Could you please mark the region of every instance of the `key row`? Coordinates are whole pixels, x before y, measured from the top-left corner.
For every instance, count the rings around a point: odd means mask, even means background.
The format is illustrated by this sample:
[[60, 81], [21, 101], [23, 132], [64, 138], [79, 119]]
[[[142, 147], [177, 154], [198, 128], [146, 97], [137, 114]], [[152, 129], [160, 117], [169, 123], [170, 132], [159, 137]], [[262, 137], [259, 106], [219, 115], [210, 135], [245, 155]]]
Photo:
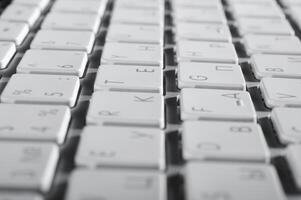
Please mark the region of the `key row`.
[[[114, 165], [110, 162], [121, 165], [131, 165], [136, 166], [143, 165], [145, 158], [150, 159], [149, 169], [153, 166], [164, 169], [164, 162], [159, 160], [164, 159], [164, 133], [158, 129], [154, 129], [136, 128], [145, 125], [152, 126], [151, 117], [145, 118], [145, 121], [130, 122], [130, 116], [113, 120], [114, 114], [119, 116], [120, 112], [98, 111], [102, 108], [97, 108], [98, 114], [105, 115], [103, 118], [104, 123], [98, 123], [99, 126], [89, 126], [84, 131], [78, 152], [77, 161], [79, 165], [92, 166], [105, 165], [103, 166]], [[237, 120], [233, 120], [233, 122], [219, 122], [215, 121], [185, 121], [183, 127], [183, 154], [185, 159], [189, 160], [193, 159], [226, 160], [265, 161], [269, 160], [269, 151], [265, 142], [262, 131], [258, 125], [251, 123], [242, 123]], [[70, 119], [70, 111], [66, 106], [1, 104], [0, 109], [1, 113], [0, 132], [0, 138], [10, 140], [44, 141], [53, 142], [60, 144], [64, 142]], [[301, 140], [300, 135], [300, 120], [298, 117], [301, 113], [301, 109], [289, 108], [276, 108], [272, 110], [271, 119], [282, 144], [297, 143]], [[149, 144], [148, 150], [155, 146], [157, 150], [150, 150], [147, 156], [137, 154], [144, 151], [137, 151], [137, 149], [146, 147]], [[124, 132], [123, 137], [119, 137], [113, 144], [118, 145], [115, 147], [105, 144], [111, 144], [107, 140], [116, 139], [115, 134], [120, 134], [121, 129]], [[135, 128], [102, 127], [100, 125], [133, 125], [137, 127]], [[133, 148], [126, 151], [122, 150], [122, 146], [128, 148], [127, 143], [131, 143]], [[92, 118], [91, 113], [96, 106], [92, 105], [89, 111], [88, 117]], [[200, 130], [209, 130], [210, 134], [200, 132]], [[227, 131], [227, 137], [222, 137]], [[133, 156], [131, 159], [125, 156]], [[138, 146], [134, 145], [136, 140]], [[102, 146], [98, 144], [105, 142]], [[242, 145], [238, 149], [237, 145]], [[94, 100], [99, 99], [92, 99], [92, 104]], [[10, 124], [13, 120], [14, 124]], [[122, 163], [114, 163], [119, 161]]]
[[[150, 68], [136, 68], [131, 66], [127, 66], [129, 71], [132, 70], [132, 74], [144, 74], [139, 76], [149, 78], [150, 82], [141, 85], [137, 84], [144, 79], [128, 82], [114, 82], [113, 80], [103, 79], [101, 75], [97, 79], [95, 87], [100, 92], [95, 92], [92, 98], [91, 105], [97, 107], [90, 110], [91, 117], [87, 122], [95, 123], [100, 121], [102, 123], [115, 123], [130, 123], [139, 122], [139, 118], [144, 119], [151, 119], [149, 124], [145, 122], [144, 125], [156, 125], [163, 128], [164, 120], [163, 111], [162, 82], [154, 84], [150, 79], [155, 77], [158, 81], [162, 81], [162, 76], [154, 67], [152, 72]], [[204, 81], [204, 89], [183, 88], [181, 92], [181, 117], [183, 120], [190, 119], [208, 119], [231, 120], [252, 121], [256, 120], [255, 110], [251, 99], [249, 93], [237, 90], [218, 89], [205, 89], [207, 84], [208, 88], [213, 88]], [[43, 104], [64, 105], [72, 107], [75, 106], [80, 87], [79, 78], [74, 76], [50, 75], [15, 74], [9, 81], [1, 95], [1, 99], [2, 103]], [[295, 107], [300, 107], [301, 103], [299, 91], [300, 91], [300, 79], [270, 78], [262, 78], [260, 85], [262, 95], [267, 106], [271, 108], [282, 106]], [[104, 72], [104, 76], [109, 76], [112, 70], [119, 70], [119, 66], [108, 66], [109, 70], [101, 67], [100, 72]], [[137, 111], [137, 113], [130, 111], [128, 105], [132, 105]], [[118, 96], [124, 97], [121, 103]], [[129, 119], [123, 118], [130, 115]], [[199, 74], [196, 78], [202, 78]], [[108, 88], [113, 92], [108, 92]], [[216, 101], [211, 101], [212, 97]], [[126, 75], [120, 78], [125, 78], [127, 74]], [[115, 85], [123, 85], [124, 87], [120, 86]], [[127, 93], [121, 91], [126, 91]]]
[[[146, 83], [144, 87], [138, 84], [137, 87], [131, 86], [138, 91], [134, 92], [128, 87], [123, 88], [119, 87], [120, 91], [130, 91], [128, 92], [116, 92], [103, 91], [101, 90], [110, 85], [117, 84], [113, 82], [103, 81], [101, 79], [97, 81], [100, 91], [94, 93], [90, 104], [87, 121], [90, 124], [115, 124], [119, 125], [126, 124], [130, 125], [153, 126], [163, 128], [164, 126], [164, 99], [161, 92], [152, 93], [157, 87], [158, 92], [162, 86], [153, 84], [152, 82]], [[79, 93], [80, 85], [78, 77], [72, 76], [39, 75], [25, 74], [16, 74], [12, 76], [1, 95], [1, 101], [4, 103], [31, 104], [65, 105], [71, 107], [75, 106]], [[152, 78], [155, 75], [148, 75], [155, 72], [144, 71], [149, 69], [131, 67], [132, 73], [145, 73], [144, 77]], [[160, 73], [157, 73], [156, 79], [160, 80]], [[125, 83], [130, 86], [134, 81]], [[140, 81], [136, 79], [136, 84]], [[113, 91], [119, 88], [115, 87]], [[100, 87], [102, 83], [103, 87]]]
[[[185, 190], [186, 200], [199, 199], [217, 198], [254, 199], [254, 191], [256, 194], [256, 199], [263, 200], [269, 199], [282, 200], [286, 198], [282, 189], [278, 178], [274, 168], [268, 165], [253, 164], [217, 163], [210, 162], [208, 163], [188, 163], [184, 170]], [[66, 199], [75, 200], [85, 198], [128, 199], [139, 199], [143, 198], [149, 200], [162, 200], [167, 199], [167, 185], [168, 179], [165, 175], [156, 173], [143, 171], [139, 172], [130, 170], [126, 171], [116, 170], [75, 170], [72, 175], [70, 180], [70, 184], [67, 191]], [[114, 191], [110, 190], [99, 190], [99, 187], [106, 188], [114, 188]]]
[[[83, 132], [76, 158], [77, 165], [90, 168], [114, 166], [123, 167], [132, 167], [165, 169], [165, 148], [164, 133], [156, 129], [132, 128], [104, 127], [86, 127]], [[269, 153], [261, 129], [256, 125], [247, 123], [203, 122], [185, 122], [183, 128], [183, 154], [185, 159], [192, 160], [198, 159], [213, 160], [227, 160], [232, 161], [237, 159], [246, 161], [265, 162], [269, 160]], [[0, 145], [7, 151], [8, 149], [10, 161], [6, 160], [8, 158], [7, 153], [0, 155], [3, 162], [2, 169], [0, 187], [15, 189], [25, 189], [47, 191], [50, 187], [58, 157], [58, 150], [52, 145], [45, 143], [41, 144], [26, 142], [27, 143], [4, 141]], [[287, 158], [293, 169], [293, 173], [298, 174], [295, 178], [296, 182], [300, 183], [299, 170], [300, 163], [298, 156], [301, 151], [300, 147], [294, 145], [287, 148]], [[48, 114], [54, 115], [48, 111], [44, 112], [43, 110], [39, 113], [41, 118]], [[202, 129], [210, 130], [210, 134], [202, 133]], [[235, 147], [240, 144], [239, 152]], [[121, 130], [125, 133], [120, 135]], [[236, 145], [232, 143], [239, 141]], [[227, 137], [222, 136], [226, 133]], [[253, 165], [249, 162], [248, 166]]]
[[[235, 49], [233, 45], [229, 43], [214, 42], [204, 41], [199, 41], [179, 40], [177, 44], [177, 58], [178, 62], [182, 61], [205, 62], [226, 63], [230, 63], [234, 64], [238, 63], [237, 55]], [[301, 55], [301, 42], [297, 37], [293, 36], [281, 36], [259, 35], [251, 35], [247, 34], [243, 39], [243, 43], [245, 47], [247, 52], [250, 56], [256, 54], [262, 54], [293, 55]]]
[[[209, 119], [212, 117], [219, 119], [229, 120], [230, 119], [240, 118], [240, 120], [252, 120], [254, 115], [253, 104], [249, 95], [247, 92], [232, 90], [211, 89], [210, 82], [206, 84], [206, 80], [205, 79], [203, 86], [208, 86], [203, 89], [194, 89], [190, 86], [181, 90], [182, 114], [182, 119], [189, 119], [202, 118]], [[284, 106], [287, 107], [301, 107], [300, 80], [298, 79], [272, 78], [267, 77], [262, 79], [259, 86], [262, 96], [267, 107], [271, 108]], [[214, 114], [227, 112], [228, 108], [230, 113], [228, 113], [229, 116], [223, 118], [222, 116]], [[217, 100], [212, 103], [211, 98]], [[236, 112], [241, 114], [236, 117]], [[202, 78], [200, 74], [198, 78]]]
[[[268, 165], [257, 164], [221, 163], [207, 162], [205, 163], [188, 163], [185, 168], [184, 174], [187, 199], [194, 199], [199, 196], [200, 188], [202, 188], [201, 195], [213, 195], [230, 196], [234, 195], [243, 198], [247, 191], [252, 191], [251, 196], [256, 190], [256, 199], [284, 199], [284, 193], [280, 185], [280, 181], [273, 167]], [[122, 196], [126, 199], [140, 195], [148, 199], [166, 199], [167, 179], [165, 175], [153, 172], [124, 170], [93, 170], [82, 169], [73, 171], [67, 193], [67, 199], [76, 199], [84, 197], [105, 197], [111, 199], [119, 196], [122, 190]], [[5, 154], [0, 154], [1, 160], [5, 162], [1, 166], [1, 175], [0, 187], [12, 189], [23, 189], [47, 191], [51, 183], [58, 159], [58, 150], [55, 146], [48, 144], [13, 142], [1, 142], [1, 147], [5, 149]], [[288, 149], [288, 160], [293, 170], [298, 187], [300, 187], [300, 179], [299, 175], [300, 171], [300, 162], [298, 158], [300, 151], [300, 146], [290, 146]], [[114, 192], [107, 190], [99, 190], [100, 185], [110, 188], [111, 184], [114, 184]], [[13, 194], [5, 193], [1, 193], [2, 197], [18, 197], [18, 193]], [[215, 194], [216, 191], [205, 190], [217, 187], [224, 192]], [[33, 195], [25, 195], [22, 199]], [[210, 187], [213, 183], [215, 187]], [[7, 151], [9, 154], [9, 161], [8, 158]], [[112, 183], [112, 177], [115, 177]], [[215, 182], [218, 177], [219, 181]], [[229, 186], [229, 182], [233, 183]]]
[[[246, 85], [245, 80], [240, 65], [226, 64], [212, 63], [198, 62], [180, 61], [178, 64], [177, 74], [178, 76], [178, 86], [180, 89], [187, 88], [200, 88], [217, 89], [221, 89], [246, 90]], [[299, 64], [301, 60], [301, 56], [281, 55], [254, 54], [251, 58], [250, 63], [252, 67], [255, 77], [260, 80], [267, 77], [277, 78], [292, 79], [301, 79]], [[278, 90], [275, 86], [276, 92]], [[293, 92], [297, 93], [298, 91]]]
[[[75, 75], [81, 77], [85, 71], [85, 67], [87, 64], [87, 53], [91, 52], [95, 38], [91, 32], [55, 31], [39, 31], [31, 46], [32, 49], [27, 51], [17, 67], [17, 72], [24, 73], [54, 74]], [[115, 64], [118, 65], [139, 65], [163, 68], [163, 47], [158, 44], [129, 43], [107, 42], [101, 60], [101, 65]], [[0, 42], [1, 47], [0, 58], [1, 68], [5, 68], [16, 52], [16, 48], [14, 44], [10, 42]]]

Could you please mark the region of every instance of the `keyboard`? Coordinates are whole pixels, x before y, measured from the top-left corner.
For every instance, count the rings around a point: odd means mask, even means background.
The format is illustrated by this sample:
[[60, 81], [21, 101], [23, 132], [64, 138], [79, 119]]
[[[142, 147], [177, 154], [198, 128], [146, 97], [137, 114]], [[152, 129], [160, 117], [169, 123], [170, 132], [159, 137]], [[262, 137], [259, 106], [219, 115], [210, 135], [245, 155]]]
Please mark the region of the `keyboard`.
[[301, 200], [301, 193], [301, 57], [301, 0], [295, 0], [13, 0], [0, 2], [0, 196], [0, 200], [223, 200]]

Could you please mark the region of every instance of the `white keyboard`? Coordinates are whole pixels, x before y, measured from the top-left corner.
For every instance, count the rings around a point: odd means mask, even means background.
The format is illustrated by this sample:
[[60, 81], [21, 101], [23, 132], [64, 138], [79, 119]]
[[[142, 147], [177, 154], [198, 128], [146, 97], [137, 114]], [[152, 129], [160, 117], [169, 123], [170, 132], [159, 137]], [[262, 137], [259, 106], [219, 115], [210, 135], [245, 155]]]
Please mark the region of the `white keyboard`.
[[210, 200], [301, 200], [301, 72], [301, 0], [13, 0], [0, 2], [0, 200]]

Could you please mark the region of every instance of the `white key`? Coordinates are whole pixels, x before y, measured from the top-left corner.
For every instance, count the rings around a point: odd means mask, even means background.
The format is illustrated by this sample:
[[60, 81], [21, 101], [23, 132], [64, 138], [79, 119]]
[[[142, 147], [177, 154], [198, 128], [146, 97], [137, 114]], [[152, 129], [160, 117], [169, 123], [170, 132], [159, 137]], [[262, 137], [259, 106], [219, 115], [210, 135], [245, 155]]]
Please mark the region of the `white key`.
[[146, 43], [163, 44], [163, 31], [164, 33], [163, 27], [159, 26], [139, 25], [114, 23], [109, 26], [108, 31], [106, 37], [106, 41], [120, 42], [137, 43]]
[[4, 103], [15, 103], [48, 104], [67, 105], [71, 107], [75, 105], [80, 85], [79, 78], [74, 76], [45, 75], [23, 74], [14, 74], [9, 81], [1, 95], [1, 101]]
[[238, 58], [234, 47], [233, 44], [229, 43], [207, 42], [201, 42], [191, 41], [179, 40], [177, 46], [177, 56], [178, 62], [182, 61], [203, 62], [227, 63], [231, 63], [234, 64], [238, 63]]
[[269, 77], [288, 78], [296, 78], [301, 79], [301, 70], [300, 66], [301, 60], [301, 56], [276, 55], [275, 55], [254, 54], [251, 58], [251, 64], [253, 68], [253, 71], [256, 77], [256, 78], [260, 79], [264, 77]]
[[294, 9], [294, 6], [301, 5], [301, 2], [298, 0], [281, 0], [281, 3], [286, 6], [291, 8]]
[[51, 10], [53, 11], [51, 12], [73, 13], [77, 13], [96, 14], [102, 16], [105, 10], [106, 6], [107, 0], [91, 1], [82, 1], [64, 0], [57, 0], [53, 5]]
[[70, 50], [83, 51], [89, 53], [93, 50], [92, 49], [94, 43], [95, 37], [93, 33], [94, 32], [82, 31], [73, 31], [53, 30], [40, 30], [35, 37], [31, 44], [31, 48], [36, 49], [45, 49], [66, 50]]
[[40, 10], [44, 10], [48, 5], [50, 1], [51, 0], [13, 0], [13, 3], [18, 4], [20, 4], [30, 6], [36, 6], [40, 8]]
[[274, 3], [275, 0], [227, 0], [231, 6], [231, 4], [263, 4]]
[[176, 23], [175, 24], [180, 21], [188, 22], [201, 23], [209, 23], [226, 24], [227, 22], [225, 15], [222, 9], [217, 8], [203, 7], [198, 7], [190, 8], [179, 6], [181, 7], [175, 8], [174, 17]]
[[251, 18], [272, 18], [281, 19], [285, 18], [285, 17], [283, 13], [277, 4], [278, 3], [272, 2], [271, 3], [261, 4], [233, 4], [232, 7], [232, 11], [235, 17], [238, 18], [246, 17]]
[[0, 200], [40, 200], [44, 199], [39, 195], [25, 192], [19, 192], [13, 191], [15, 192], [0, 192]]
[[124, 91], [149, 92], [159, 93], [163, 94], [163, 72], [159, 67], [145, 66], [111, 65], [103, 65], [99, 67], [96, 80], [95, 79], [94, 88], [96, 90], [103, 90], [120, 91]]
[[276, 35], [294, 35], [295, 33], [288, 21], [284, 19], [256, 18], [239, 18], [237, 26], [238, 26], [238, 30], [241, 35], [250, 34], [257, 34]]
[[227, 25], [221, 24], [212, 24], [198, 23], [178, 22], [176, 25], [176, 37], [180, 39], [192, 40], [201, 41], [206, 41], [227, 42], [231, 42], [232, 40], [231, 34], [229, 29]]
[[299, 1], [297, 2], [291, 2], [289, 10], [290, 11], [289, 13], [291, 17], [298, 27], [300, 31], [301, 25], [301, 13], [300, 15], [301, 7], [301, 2]]
[[184, 122], [182, 135], [183, 141], [183, 155], [185, 160], [204, 160], [235, 161], [268, 162], [270, 158], [270, 153], [262, 131], [259, 125], [252, 123], [242, 123], [222, 122], [188, 121]]
[[300, 172], [301, 167], [300, 156], [301, 151], [301, 147], [298, 143], [298, 145], [289, 145], [286, 150], [286, 156], [288, 163], [293, 175], [293, 179], [295, 180], [296, 185], [298, 189], [301, 189], [301, 170]]
[[260, 85], [261, 92], [264, 99], [266, 105], [271, 108], [276, 107], [284, 107], [282, 106], [291, 107], [301, 107], [301, 80], [296, 79], [274, 78], [266, 77], [261, 80]]
[[4, 104], [0, 104], [0, 138], [12, 140], [13, 139], [19, 140], [36, 141], [44, 141], [55, 142], [61, 144], [64, 142], [67, 131], [71, 117], [71, 114], [69, 108], [64, 106], [56, 106], [34, 105], [26, 105]]
[[275, 169], [271, 165], [244, 163], [245, 164], [237, 163], [219, 163], [207, 162], [205, 163], [189, 163], [186, 167], [185, 188], [187, 200], [212, 200], [252, 200], [285, 200], [287, 199], [281, 186], [279, 178]]
[[285, 144], [294, 143], [301, 143], [301, 123], [300, 119], [301, 109], [297, 108], [274, 108], [271, 113], [271, 119], [273, 123], [273, 126], [275, 129], [281, 142]]
[[29, 28], [27, 24], [25, 23], [21, 23], [9, 22], [2, 20], [0, 20], [0, 40], [3, 41], [8, 41], [13, 42], [17, 45], [19, 45], [22, 43], [29, 31]]
[[[149, 171], [126, 170], [122, 171], [118, 170], [107, 170], [103, 169], [101, 170], [75, 170], [72, 174], [70, 179], [69, 186], [67, 191], [66, 200], [100, 199], [113, 200], [136, 200], [140, 199], [149, 200], [167, 200], [167, 183], [166, 177], [162, 174]], [[99, 189], [104, 188], [106, 189]]]
[[129, 125], [153, 127], [157, 127], [164, 128], [164, 100], [161, 94], [143, 93], [134, 93], [114, 92], [100, 91], [94, 93], [91, 100], [87, 116], [87, 123], [93, 125], [97, 124], [100, 125]]
[[90, 14], [72, 13], [63, 13], [51, 12], [51, 13], [47, 15], [42, 25], [42, 29], [48, 29], [65, 30], [90, 31], [94, 33], [95, 34], [98, 30], [100, 23], [100, 19], [98, 15], [94, 14]]
[[215, 7], [213, 8], [221, 7], [221, 1], [219, 0], [202, 1], [194, 0], [173, 0], [172, 3], [174, 7], [203, 7], [208, 8]]
[[105, 44], [102, 54], [101, 61], [101, 65], [109, 64], [124, 65], [140, 65], [159, 66], [163, 69], [163, 47], [158, 44], [145, 44], [123, 43], [113, 42], [109, 42]]
[[184, 62], [178, 62], [178, 86], [180, 89], [189, 87], [196, 88], [200, 88], [221, 89], [246, 90], [246, 85], [242, 71], [239, 65], [225, 64], [206, 63]]
[[52, 144], [48, 143], [44, 143], [16, 142], [0, 141], [0, 187], [10, 189], [38, 190], [44, 192], [48, 192], [51, 186], [59, 156], [59, 151], [58, 147]]
[[87, 54], [83, 52], [69, 51], [47, 50], [35, 50], [31, 49], [26, 51], [20, 62], [17, 67], [17, 72], [20, 73], [46, 74], [67, 75], [72, 75], [82, 77], [84, 73], [88, 60]]
[[160, 10], [164, 9], [164, 1], [160, 0], [140, 1], [142, 0], [118, 0], [114, 2], [114, 9], [116, 10], [121, 8], [138, 9], [145, 9]]
[[181, 90], [180, 100], [181, 116], [181, 120], [214, 120], [231, 121], [252, 122], [256, 121], [256, 113], [250, 96], [248, 92], [241, 91], [221, 90], [201, 89], [197, 89], [185, 88]]
[[114, 11], [111, 18], [111, 24], [120, 23], [127, 24], [146, 25], [158, 25], [163, 27], [164, 21], [164, 14], [162, 10], [139, 9], [131, 9], [119, 8], [115, 10]]
[[250, 55], [258, 53], [269, 54], [291, 55], [301, 55], [301, 43], [299, 39], [297, 37], [293, 36], [283, 36], [261, 35], [253, 35], [249, 34], [244, 36], [244, 43], [247, 53]]
[[0, 69], [6, 68], [9, 62], [12, 58], [14, 55], [16, 51], [16, 47], [15, 47], [14, 43], [8, 42], [0, 42]]
[[4, 20], [15, 22], [21, 22], [26, 23], [30, 26], [32, 26], [40, 16], [40, 11], [38, 7], [35, 7], [18, 4], [11, 4], [11, 5], [7, 7], [4, 11], [1, 16], [1, 19]]
[[156, 169], [165, 170], [165, 133], [159, 129], [124, 128], [93, 126], [85, 128], [81, 136], [81, 139], [76, 156], [76, 162], [78, 166], [92, 167], [136, 167], [148, 169]]

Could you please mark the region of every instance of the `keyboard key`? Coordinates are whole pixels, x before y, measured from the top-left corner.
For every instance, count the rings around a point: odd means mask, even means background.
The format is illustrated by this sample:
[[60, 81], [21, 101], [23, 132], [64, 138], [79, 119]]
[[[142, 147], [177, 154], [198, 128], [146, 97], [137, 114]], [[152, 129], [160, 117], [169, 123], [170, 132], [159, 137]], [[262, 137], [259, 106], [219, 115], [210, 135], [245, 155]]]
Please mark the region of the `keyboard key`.
[[289, 145], [286, 150], [286, 156], [288, 163], [293, 175], [293, 179], [295, 180], [296, 185], [298, 189], [301, 189], [301, 170], [300, 172], [301, 167], [300, 156], [301, 150], [301, 146], [299, 145]]
[[50, 12], [52, 13], [48, 14], [44, 21], [42, 25], [42, 29], [66, 30], [85, 31], [89, 31], [94, 33], [95, 35], [98, 30], [100, 23], [100, 19], [98, 15], [96, 14], [91, 14], [71, 13], [62, 13]]
[[[71, 176], [70, 183], [67, 192], [66, 200], [100, 199], [113, 200], [136, 200], [140, 199], [149, 200], [167, 200], [167, 182], [166, 178], [163, 174], [147, 171], [136, 171], [127, 170], [123, 171], [117, 170], [104, 170], [75, 170]], [[101, 188], [107, 188], [105, 189], [99, 189]]]
[[109, 28], [106, 37], [106, 41], [109, 42], [118, 42], [139, 43], [144, 43], [163, 44], [163, 31], [164, 33], [163, 27], [159, 26], [140, 25], [126, 24], [122, 24], [114, 23], [109, 26]]
[[301, 7], [301, 2], [299, 1], [297, 2], [292, 2], [290, 6], [292, 6], [289, 9], [290, 12], [289, 13], [291, 17], [298, 27], [300, 31], [301, 25], [301, 16], [300, 12], [301, 10], [300, 5]]
[[214, 160], [221, 161], [262, 162], [269, 162], [270, 153], [262, 131], [259, 125], [251, 123], [242, 123], [222, 122], [188, 121], [184, 122], [182, 135], [183, 141], [183, 155], [185, 160]]
[[13, 191], [15, 192], [0, 192], [0, 200], [42, 200], [42, 197], [40, 195], [28, 193], [26, 192], [19, 192]]
[[0, 69], [2, 69], [6, 68], [9, 62], [12, 58], [16, 52], [16, 48], [14, 44], [15, 43], [7, 42], [0, 42]]
[[201, 1], [195, 0], [173, 0], [172, 2], [174, 5], [174, 7], [197, 7], [214, 8], [221, 8], [222, 5], [220, 0]]
[[27, 24], [25, 23], [17, 23], [0, 20], [0, 40], [2, 41], [6, 41], [13, 42], [17, 45], [19, 45], [22, 43], [29, 31], [29, 28]]
[[18, 4], [11, 4], [11, 5], [7, 7], [4, 11], [1, 16], [1, 19], [4, 20], [15, 22], [21, 22], [26, 23], [30, 26], [32, 26], [40, 16], [40, 11], [38, 7], [35, 7]]
[[191, 200], [200, 199], [205, 200], [209, 199], [232, 200], [232, 199], [257, 200], [283, 200], [287, 199], [282, 188], [281, 184], [275, 169], [271, 165], [244, 163], [246, 164], [236, 163], [219, 163], [208, 162], [204, 163], [189, 163], [186, 167], [186, 175], [185, 179], [186, 187], [186, 199]]
[[179, 40], [177, 46], [177, 53], [178, 59], [177, 57], [178, 62], [182, 61], [203, 62], [225, 63], [230, 63], [234, 64], [238, 63], [238, 58], [234, 47], [233, 44], [229, 43], [207, 42], [201, 42], [191, 41]]
[[96, 80], [94, 84], [94, 89], [97, 90], [105, 90], [105, 89], [113, 91], [123, 91], [148, 92], [159, 93], [163, 94], [163, 72], [159, 67], [145, 66], [113, 65], [103, 65], [99, 67]]
[[105, 44], [101, 59], [101, 65], [109, 64], [124, 65], [139, 65], [159, 66], [163, 69], [163, 47], [158, 44], [143, 44], [123, 43], [113, 42], [109, 42]]
[[280, 140], [283, 144], [296, 143], [300, 143], [301, 141], [301, 134], [300, 136], [301, 130], [301, 125], [300, 127], [301, 122], [300, 119], [301, 109], [295, 108], [274, 108], [271, 113], [271, 119], [273, 123], [273, 125], [277, 133]]
[[164, 8], [164, 1], [160, 0], [140, 1], [142, 0], [116, 0], [114, 3], [114, 9], [116, 10], [121, 8], [136, 9], [146, 9], [159, 10], [163, 10]]
[[282, 106], [291, 107], [301, 107], [301, 80], [293, 79], [276, 78], [272, 78], [266, 77], [268, 78], [263, 78], [260, 83], [260, 87], [263, 98], [267, 107], [271, 108], [276, 107], [284, 107]]
[[174, 16], [175, 24], [176, 24], [181, 21], [185, 22], [202, 23], [209, 23], [222, 24], [226, 24], [227, 22], [225, 15], [223, 10], [218, 8], [202, 7], [198, 7], [190, 8], [179, 6], [178, 8], [176, 7], [174, 11]]
[[67, 105], [73, 107], [75, 104], [80, 85], [78, 77], [72, 76], [65, 76], [45, 75], [23, 74], [14, 74], [9, 81], [1, 95], [1, 101], [4, 103], [16, 103], [39, 104], [46, 104]]
[[301, 70], [300, 66], [301, 60], [301, 56], [278, 55], [270, 55], [256, 54], [251, 57], [251, 64], [256, 78], [260, 79], [264, 77], [268, 77], [289, 78], [296, 78], [300, 79], [301, 77]]
[[51, 0], [13, 0], [13, 3], [16, 4], [20, 4], [30, 6], [36, 6], [40, 8], [40, 10], [44, 10], [48, 5], [50, 1]]
[[87, 116], [87, 123], [93, 125], [97, 124], [100, 125], [121, 125], [134, 126], [157, 127], [164, 128], [164, 101], [163, 97], [159, 94], [145, 93], [134, 93], [114, 92], [100, 91], [94, 93], [91, 100]]
[[82, 77], [84, 73], [87, 62], [88, 61], [87, 54], [83, 52], [68, 51], [46, 50], [27, 50], [23, 56], [21, 61], [17, 67], [17, 72], [20, 73], [46, 74], [67, 75], [72, 75]]
[[185, 88], [181, 90], [180, 100], [181, 116], [181, 120], [212, 120], [231, 121], [252, 122], [256, 122], [256, 113], [250, 96], [248, 92], [241, 91], [221, 90], [201, 89], [197, 89]]
[[91, 52], [94, 43], [95, 37], [93, 33], [94, 32], [82, 31], [74, 31], [52, 30], [40, 30], [34, 39], [31, 44], [31, 48], [36, 49], [44, 49], [65, 50], [70, 50], [83, 51], [89, 53]]
[[229, 29], [227, 25], [221, 24], [212, 24], [198, 23], [178, 22], [176, 25], [176, 37], [179, 39], [183, 39], [197, 41], [204, 41], [225, 42], [231, 42], [232, 40], [231, 34]]
[[227, 0], [231, 6], [231, 4], [265, 4], [274, 3], [274, 0]]
[[93, 14], [97, 14], [98, 16], [102, 16], [104, 13], [106, 6], [107, 0], [89, 1], [84, 1], [64, 0], [57, 0], [53, 5], [51, 11], [54, 12], [71, 13], [78, 13]]
[[26, 105], [4, 104], [0, 104], [0, 138], [3, 139], [15, 140], [38, 141], [44, 141], [55, 142], [61, 144], [64, 142], [67, 131], [71, 117], [71, 114], [69, 108], [64, 106], [57, 106], [35, 105]]
[[284, 19], [256, 18], [240, 18], [238, 21], [238, 28], [240, 35], [253, 34], [275, 35], [285, 35], [292, 36], [295, 34], [294, 31], [288, 21]]
[[188, 87], [195, 88], [226, 89], [241, 90], [246, 90], [246, 85], [242, 71], [239, 65], [225, 64], [206, 63], [184, 62], [178, 62], [178, 87], [182, 89], [183, 88], [190, 88]]
[[286, 6], [292, 8], [294, 6], [301, 5], [299, 0], [281, 0], [281, 3]]
[[272, 54], [293, 55], [301, 55], [301, 45], [300, 41], [297, 37], [293, 36], [282, 36], [262, 35], [245, 35], [244, 39], [244, 43], [247, 53], [250, 55], [258, 53]]
[[78, 166], [91, 167], [112, 167], [110, 166], [119, 167], [135, 167], [149, 169], [156, 169], [165, 170], [165, 133], [158, 129], [124, 128], [93, 126], [85, 128], [81, 136], [81, 140], [79, 146], [76, 156], [76, 162]]
[[44, 192], [48, 192], [52, 183], [59, 156], [59, 150], [56, 145], [45, 143], [16, 142], [1, 141], [0, 144], [1, 151], [0, 152], [0, 188], [12, 189], [33, 190], [38, 190]]
[[163, 10], [159, 10], [141, 9], [135, 9], [117, 8], [119, 9], [115, 9], [112, 15], [110, 20], [111, 24], [121, 23], [124, 24], [149, 25], [158, 25], [163, 27], [164, 23], [164, 15]]
[[285, 17], [281, 10], [275, 1], [270, 3], [260, 4], [234, 4], [231, 6], [233, 14], [236, 18], [241, 18], [245, 17], [250, 18], [268, 18], [281, 19], [285, 18]]

